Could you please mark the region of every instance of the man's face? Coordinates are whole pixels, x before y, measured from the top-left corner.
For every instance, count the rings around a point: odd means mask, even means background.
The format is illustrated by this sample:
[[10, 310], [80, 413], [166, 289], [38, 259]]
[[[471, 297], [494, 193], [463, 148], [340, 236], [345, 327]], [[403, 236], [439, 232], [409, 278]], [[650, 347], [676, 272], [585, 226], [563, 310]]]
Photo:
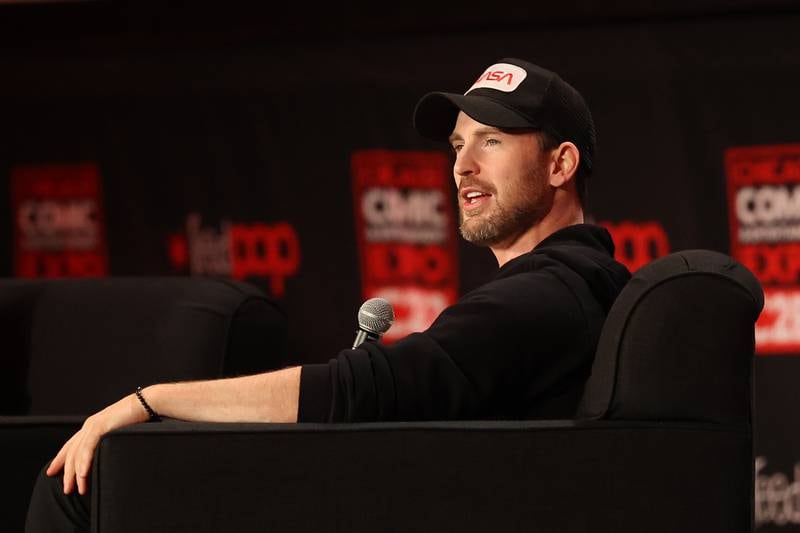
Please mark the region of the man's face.
[[480, 245], [492, 246], [513, 240], [541, 220], [551, 208], [554, 190], [548, 183], [548, 160], [541, 152], [538, 134], [534, 132], [516, 133], [505, 132], [478, 122], [460, 111], [450, 140], [456, 156], [454, 167], [454, 177], [458, 191], [461, 235], [469, 242]]

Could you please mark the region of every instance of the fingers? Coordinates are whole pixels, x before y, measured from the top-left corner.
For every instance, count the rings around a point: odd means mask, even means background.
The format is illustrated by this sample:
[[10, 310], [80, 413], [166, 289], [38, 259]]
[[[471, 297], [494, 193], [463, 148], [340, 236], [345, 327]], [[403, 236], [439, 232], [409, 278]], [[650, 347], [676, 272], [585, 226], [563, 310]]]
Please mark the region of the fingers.
[[47, 468], [47, 476], [54, 476], [60, 472], [66, 462], [70, 449], [75, 445], [75, 441], [81, 438], [81, 430], [78, 430], [64, 444], [58, 452]]
[[63, 471], [63, 491], [65, 495], [71, 493], [74, 487], [74, 470], [73, 453], [74, 443], [72, 444], [67, 452], [65, 459]]
[[143, 414], [129, 408], [131, 401], [135, 401], [132, 396], [123, 399], [86, 419], [82, 427], [61, 449], [48, 467], [46, 473], [52, 477], [63, 469], [63, 477], [64, 493], [69, 494], [77, 487], [79, 494], [86, 494], [88, 487], [88, 479], [95, 450], [102, 435], [112, 429], [139, 422]]
[[84, 495], [87, 493], [88, 485], [88, 475], [77, 474], [76, 478], [78, 491], [80, 495]]
[[80, 431], [78, 431], [65, 443], [51, 462], [46, 471], [47, 476], [54, 476], [62, 470], [69, 450], [80, 433]]
[[[97, 439], [93, 437], [96, 433], [95, 425], [90, 417], [85, 423], [73, 445], [68, 452], [65, 467], [64, 489], [66, 495], [70, 492], [77, 486], [78, 492], [83, 495], [86, 491], [88, 474], [94, 449], [94, 443]], [[67, 464], [69, 467], [69, 480], [67, 477]]]
[[54, 475], [63, 469], [63, 491], [67, 495], [77, 488], [80, 494], [86, 494], [88, 487], [88, 477], [91, 466], [94, 450], [99, 440], [99, 433], [92, 420], [88, 418], [82, 428], [64, 445], [46, 471], [48, 475]]
[[88, 478], [92, 463], [93, 456], [99, 439], [99, 433], [89, 431], [84, 437], [75, 453], [75, 472], [78, 489], [78, 492], [82, 495], [86, 494], [88, 486]]

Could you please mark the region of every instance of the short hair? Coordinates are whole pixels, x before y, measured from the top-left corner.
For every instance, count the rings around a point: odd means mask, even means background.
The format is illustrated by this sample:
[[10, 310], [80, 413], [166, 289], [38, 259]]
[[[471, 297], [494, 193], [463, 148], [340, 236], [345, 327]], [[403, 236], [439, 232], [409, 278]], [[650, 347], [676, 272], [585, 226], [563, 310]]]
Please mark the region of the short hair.
[[[588, 198], [588, 182], [589, 174], [582, 159], [579, 166], [576, 170], [574, 178], [579, 201], [582, 208], [586, 209]], [[558, 141], [556, 135], [546, 129], [538, 130], [539, 147], [542, 152], [550, 151], [558, 147], [563, 141]]]

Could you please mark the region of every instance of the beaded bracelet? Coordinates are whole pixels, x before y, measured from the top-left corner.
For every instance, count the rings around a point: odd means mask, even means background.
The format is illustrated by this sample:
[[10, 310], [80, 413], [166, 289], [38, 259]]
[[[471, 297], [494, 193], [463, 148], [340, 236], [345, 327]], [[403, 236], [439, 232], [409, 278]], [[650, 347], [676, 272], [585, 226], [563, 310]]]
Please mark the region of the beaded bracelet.
[[142, 394], [142, 389], [140, 385], [136, 390], [135, 393], [138, 399], [144, 408], [147, 412], [149, 416], [150, 421], [160, 421], [161, 419], [160, 415], [153, 410], [145, 400]]

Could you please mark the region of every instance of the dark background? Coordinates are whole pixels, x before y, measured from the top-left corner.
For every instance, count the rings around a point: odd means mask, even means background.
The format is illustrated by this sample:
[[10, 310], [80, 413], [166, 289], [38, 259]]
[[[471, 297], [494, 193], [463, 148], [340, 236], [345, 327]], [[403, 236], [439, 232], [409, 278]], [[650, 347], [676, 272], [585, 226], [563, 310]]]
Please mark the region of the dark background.
[[[299, 235], [302, 254], [300, 271], [288, 280], [281, 303], [290, 315], [290, 347], [295, 361], [323, 361], [352, 342], [356, 311], [362, 300], [351, 191], [350, 154], [359, 149], [444, 150], [418, 136], [412, 128], [410, 115], [418, 98], [431, 89], [463, 92], [484, 68], [504, 57], [522, 57], [556, 71], [583, 93], [593, 112], [598, 131], [598, 151], [590, 195], [590, 218], [599, 221], [659, 222], [668, 235], [671, 249], [706, 248], [729, 252], [728, 211], [723, 153], [728, 147], [800, 143], [800, 7], [797, 2], [683, 1], [673, 2], [567, 2], [515, 5], [492, 3], [434, 5], [406, 3], [357, 6], [278, 5], [260, 9], [222, 2], [188, 7], [177, 4], [82, 2], [0, 4], [0, 190], [7, 190], [14, 165], [95, 161], [101, 171], [111, 276], [176, 274], [168, 257], [167, 237], [183, 228], [188, 212], [201, 213], [204, 225], [219, 228], [220, 222], [290, 222]], [[796, 390], [800, 361], [789, 354], [758, 358], [756, 369], [756, 454], [768, 460], [762, 475], [785, 475], [791, 484], [800, 442]], [[490, 253], [459, 241], [460, 288], [463, 293], [486, 279], [496, 266]], [[12, 205], [0, 194], [0, 254], [0, 276], [13, 276]], [[791, 529], [800, 523], [800, 499], [786, 503], [799, 515], [780, 525], [770, 518], [761, 530]]]

